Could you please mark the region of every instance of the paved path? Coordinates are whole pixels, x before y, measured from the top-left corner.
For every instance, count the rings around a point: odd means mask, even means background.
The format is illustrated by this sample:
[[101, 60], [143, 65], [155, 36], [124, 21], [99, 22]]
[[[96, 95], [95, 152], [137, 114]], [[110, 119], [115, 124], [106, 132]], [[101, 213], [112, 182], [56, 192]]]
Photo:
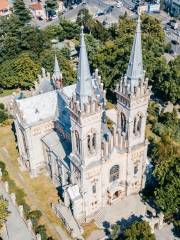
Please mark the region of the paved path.
[[98, 225], [100, 228], [104, 227], [104, 223], [107, 222], [113, 224], [123, 219], [127, 219], [131, 216], [133, 215], [138, 217], [141, 216], [145, 215], [146, 210], [146, 206], [145, 205], [141, 200], [139, 195], [131, 195], [120, 201], [119, 201], [110, 207], [105, 208], [95, 216], [95, 220]]
[[[1, 148], [3, 149], [0, 149], [0, 153], [5, 161], [7, 166], [7, 169], [11, 169], [11, 171], [9, 172], [13, 173], [13, 178], [18, 180], [18, 181], [25, 192], [27, 196], [31, 201], [34, 205], [35, 208], [41, 211], [44, 217], [45, 223], [45, 224], [51, 231], [55, 235], [57, 240], [69, 240], [71, 239], [67, 234], [63, 228], [59, 225], [58, 226], [60, 230], [61, 231], [57, 231], [56, 226], [53, 224], [52, 224], [47, 215], [44, 211], [41, 205], [41, 202], [37, 199], [36, 195], [32, 192], [27, 184], [24, 180], [23, 176], [18, 172], [14, 171], [14, 167], [7, 150], [5, 148]], [[14, 238], [13, 240], [15, 240]], [[17, 240], [19, 240], [18, 238]]]
[[173, 230], [173, 226], [171, 223], [170, 225], [166, 225], [160, 230], [155, 230], [155, 235], [157, 240], [177, 240], [180, 238], [178, 238], [173, 235], [172, 228]]
[[6, 193], [2, 183], [0, 181], [0, 194], [2, 194], [5, 199], [8, 200], [9, 205], [8, 209], [10, 212], [10, 214], [7, 220], [6, 225], [5, 231], [2, 234], [2, 236], [3, 240], [34, 240], [35, 238], [33, 234], [28, 230], [27, 226], [24, 221], [19, 214], [18, 210], [17, 209], [13, 204], [9, 195]]

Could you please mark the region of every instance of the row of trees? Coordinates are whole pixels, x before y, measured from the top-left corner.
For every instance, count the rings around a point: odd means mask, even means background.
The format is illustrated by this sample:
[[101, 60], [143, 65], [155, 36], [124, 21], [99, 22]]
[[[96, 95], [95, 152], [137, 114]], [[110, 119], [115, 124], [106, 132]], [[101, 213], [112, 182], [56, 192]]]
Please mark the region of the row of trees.
[[[2, 65], [0, 72], [0, 86], [5, 88], [20, 87], [28, 88], [33, 85], [35, 78], [34, 73], [42, 66], [47, 67], [46, 59], [42, 59], [41, 56], [53, 55], [50, 42], [53, 38], [57, 38], [61, 41], [69, 39], [79, 40], [80, 25], [84, 22], [88, 51], [91, 67], [92, 69], [99, 68], [103, 80], [106, 88], [114, 88], [117, 82], [124, 73], [127, 67], [135, 29], [135, 22], [125, 16], [121, 18], [119, 24], [112, 25], [109, 29], [105, 29], [101, 23], [93, 19], [86, 9], [80, 11], [77, 19], [77, 23], [71, 23], [61, 18], [58, 25], [48, 27], [43, 31], [31, 26], [27, 25], [29, 18], [26, 10], [19, 9], [16, 5], [16, 1], [23, 1], [21, 0], [16, 0], [14, 6], [15, 6], [14, 14], [9, 19], [5, 18], [0, 18], [0, 29], [1, 33], [0, 42], [1, 40], [0, 62]], [[180, 93], [180, 86], [179, 82], [180, 74], [180, 56], [167, 64], [162, 55], [166, 49], [165, 38], [163, 30], [158, 20], [152, 17], [146, 15], [142, 17], [142, 29], [143, 55], [144, 65], [146, 72], [146, 76], [149, 77], [149, 83], [152, 85], [154, 94], [164, 100], [169, 100], [173, 102], [178, 101]], [[28, 55], [30, 63], [25, 66], [33, 65], [33, 71], [26, 78], [23, 74], [20, 85], [17, 75], [17, 71], [10, 69], [10, 65], [16, 65], [16, 61], [24, 57], [24, 52]], [[75, 80], [75, 74], [67, 52], [60, 55], [60, 61], [64, 77], [64, 86]], [[7, 75], [11, 81], [5, 81]], [[66, 70], [69, 64], [69, 71]], [[52, 57], [49, 62], [52, 62]], [[9, 77], [8, 72], [11, 72]], [[30, 68], [26, 70], [29, 72]], [[52, 66], [50, 70], [52, 71]]]
[[174, 223], [174, 231], [176, 235], [180, 237], [180, 217], [179, 206], [180, 184], [180, 153], [179, 149], [180, 145], [180, 121], [177, 115], [177, 110], [174, 109], [172, 113], [168, 112], [164, 113], [163, 111], [160, 112], [158, 107], [156, 103], [151, 103], [149, 108], [148, 121], [148, 125], [151, 126], [152, 133], [149, 137], [150, 142], [149, 151], [149, 155], [152, 159], [153, 169], [151, 178], [147, 182], [145, 190], [144, 188], [144, 193], [146, 200], [153, 202], [156, 209], [164, 212], [166, 221]]
[[1, 229], [3, 226], [3, 225], [6, 221], [9, 214], [8, 208], [8, 204], [7, 200], [4, 199], [3, 196], [0, 195], [0, 231]]
[[[42, 31], [37, 28], [30, 25], [30, 12], [26, 9], [22, 0], [16, 0], [14, 3], [14, 7], [13, 14], [9, 18], [5, 17], [0, 17], [0, 88], [16, 88], [18, 87], [28, 89], [34, 86], [34, 83], [40, 70], [40, 66], [47, 67], [51, 62], [52, 66], [48, 69], [52, 73], [54, 62], [54, 55], [55, 51], [51, 47], [49, 35], [44, 31]], [[58, 59], [60, 62], [64, 78], [64, 85], [74, 82], [75, 74], [70, 59], [68, 50], [63, 50], [61, 51], [57, 51]]]
[[[32, 222], [33, 228], [35, 232], [40, 234], [42, 240], [53, 240], [53, 238], [52, 237], [48, 237], [45, 226], [40, 224], [39, 222], [42, 215], [41, 211], [39, 210], [31, 210], [30, 206], [26, 203], [25, 196], [26, 196], [23, 190], [19, 188], [16, 184], [10, 177], [7, 170], [6, 171], [6, 167], [5, 163], [0, 161], [0, 166], [2, 173], [2, 179], [3, 181], [7, 181], [9, 185], [9, 188], [10, 192], [14, 192], [16, 195], [16, 201], [18, 205], [22, 205], [24, 210], [24, 214], [26, 219], [30, 219]], [[0, 198], [0, 227], [1, 229], [2, 225], [6, 220], [9, 213], [7, 209], [8, 208], [8, 204], [1, 196]]]

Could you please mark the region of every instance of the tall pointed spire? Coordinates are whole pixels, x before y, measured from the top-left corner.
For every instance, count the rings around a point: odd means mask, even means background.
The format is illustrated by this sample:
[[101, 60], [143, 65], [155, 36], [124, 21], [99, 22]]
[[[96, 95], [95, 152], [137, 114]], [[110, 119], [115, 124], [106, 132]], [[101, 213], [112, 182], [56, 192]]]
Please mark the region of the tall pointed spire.
[[134, 91], [134, 87], [139, 85], [139, 79], [143, 79], [144, 75], [143, 64], [142, 57], [142, 53], [141, 34], [141, 25], [140, 14], [138, 17], [136, 31], [134, 39], [132, 48], [129, 62], [126, 74], [127, 75], [127, 79], [130, 81], [130, 85], [131, 91]]
[[54, 73], [53, 73], [55, 80], [62, 80], [62, 73], [61, 73], [59, 65], [56, 54], [55, 53], [55, 58], [54, 69]]
[[88, 96], [92, 96], [93, 95], [92, 80], [88, 59], [85, 41], [84, 37], [84, 33], [83, 31], [84, 27], [82, 25], [81, 29], [80, 40], [80, 51], [79, 58], [78, 71], [77, 78], [76, 93], [77, 97], [80, 102], [81, 107], [83, 104], [88, 102]]

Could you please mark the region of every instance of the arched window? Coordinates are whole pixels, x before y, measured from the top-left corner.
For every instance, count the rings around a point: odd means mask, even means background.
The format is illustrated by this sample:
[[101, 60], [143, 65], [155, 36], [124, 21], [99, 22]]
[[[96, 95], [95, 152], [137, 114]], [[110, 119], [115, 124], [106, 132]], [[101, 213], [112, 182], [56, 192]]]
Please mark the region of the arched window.
[[80, 153], [80, 144], [79, 133], [76, 131], [75, 130], [75, 134], [76, 148], [77, 152]]
[[92, 191], [95, 195], [96, 191], [96, 185], [95, 183], [92, 187]]
[[126, 118], [124, 114], [124, 113], [121, 112], [121, 128], [122, 132], [126, 132]]
[[91, 139], [90, 135], [88, 135], [87, 140], [88, 151], [90, 152], [91, 150]]
[[119, 165], [114, 165], [110, 170], [110, 182], [112, 182], [119, 178]]
[[133, 131], [134, 134], [136, 134], [136, 122], [137, 122], [136, 118], [134, 118]]
[[136, 166], [138, 165], [134, 166], [134, 175], [136, 175], [138, 171], [138, 166]]
[[142, 116], [139, 116], [138, 122], [137, 125], [137, 130], [140, 134], [141, 128]]
[[95, 151], [96, 148], [96, 133], [94, 133], [92, 139], [92, 146]]

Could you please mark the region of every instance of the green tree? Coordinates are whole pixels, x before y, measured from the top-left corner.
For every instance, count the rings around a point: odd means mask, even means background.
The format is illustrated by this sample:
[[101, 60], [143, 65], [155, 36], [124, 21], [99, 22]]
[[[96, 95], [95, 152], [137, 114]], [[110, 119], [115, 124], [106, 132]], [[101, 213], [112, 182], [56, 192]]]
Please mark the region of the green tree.
[[41, 211], [39, 210], [33, 210], [35, 211], [31, 211], [28, 215], [28, 218], [31, 219], [33, 226], [34, 229], [36, 229], [38, 225], [38, 223], [42, 215]]
[[23, 24], [28, 23], [31, 19], [31, 15], [29, 10], [27, 9], [23, 0], [15, 0], [13, 4], [13, 13], [18, 16], [20, 20]]
[[6, 60], [13, 59], [19, 55], [22, 51], [28, 51], [29, 54], [34, 58], [38, 59], [39, 55], [39, 54], [44, 48], [48, 48], [49, 47], [49, 43], [44, 32], [34, 27], [28, 26], [22, 26], [22, 25], [19, 19], [16, 15], [12, 14], [9, 18], [0, 18], [0, 43], [1, 41], [0, 48], [0, 63], [4, 62]]
[[6, 199], [5, 201], [1, 195], [0, 197], [0, 229], [1, 229], [3, 225], [7, 219], [7, 218], [9, 214], [8, 207], [8, 203]]
[[44, 225], [39, 225], [36, 230], [36, 233], [39, 233], [41, 235], [41, 239], [43, 240], [47, 240], [48, 238], [46, 231], [46, 229]]
[[17, 81], [19, 86], [23, 88], [28, 89], [34, 86], [34, 83], [37, 78], [37, 76], [39, 72], [39, 65], [33, 62], [33, 61], [29, 56], [28, 54], [24, 53], [22, 53], [16, 60], [14, 63], [14, 66], [13, 66], [15, 74], [15, 78]]
[[158, 183], [155, 189], [154, 193], [155, 197], [155, 201], [158, 207], [164, 212], [166, 216], [172, 218], [174, 214], [178, 214], [179, 205], [180, 185], [180, 157], [179, 159], [180, 154], [179, 150], [178, 145], [170, 135], [168, 134], [162, 136], [160, 140], [156, 143], [153, 156], [152, 155], [155, 166], [153, 173]]
[[57, 2], [57, 0], [46, 0], [45, 3], [45, 8], [47, 12], [49, 17], [53, 16], [58, 5]]
[[120, 232], [120, 225], [116, 224], [113, 224], [111, 227], [111, 234], [110, 239], [113, 240], [117, 240], [119, 236]]
[[39, 65], [34, 62], [29, 56], [27, 53], [21, 53], [17, 58], [12, 60], [8, 60], [1, 64], [0, 75], [0, 85], [4, 88], [11, 88], [20, 87], [26, 89], [28, 89], [34, 86], [34, 83], [37, 78], [37, 76], [39, 72]]
[[6, 111], [1, 109], [0, 110], [0, 123], [2, 123], [6, 120], [8, 119], [8, 115]]
[[127, 228], [124, 233], [124, 239], [127, 240], [155, 240], [155, 238], [154, 234], [151, 233], [151, 229], [149, 225], [146, 221], [142, 221], [138, 222], [134, 222], [134, 223], [130, 225], [131, 226]]

